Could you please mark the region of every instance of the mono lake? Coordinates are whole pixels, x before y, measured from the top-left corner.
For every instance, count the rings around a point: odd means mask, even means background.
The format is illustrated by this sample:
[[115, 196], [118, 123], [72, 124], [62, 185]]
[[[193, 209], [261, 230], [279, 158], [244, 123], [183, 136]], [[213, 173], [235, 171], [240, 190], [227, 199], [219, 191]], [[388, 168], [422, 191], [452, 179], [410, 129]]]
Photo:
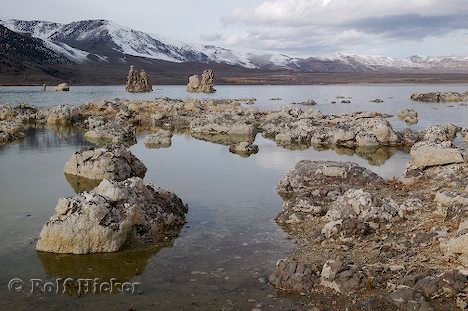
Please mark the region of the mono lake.
[[[287, 150], [258, 134], [255, 142], [261, 151], [247, 159], [230, 153], [227, 146], [210, 143], [181, 134], [174, 135], [171, 147], [166, 149], [147, 149], [142, 142], [147, 133], [138, 133], [138, 143], [129, 149], [149, 168], [145, 180], [174, 192], [189, 205], [187, 221], [178, 238], [165, 244], [110, 254], [73, 256], [39, 253], [35, 251], [36, 240], [43, 225], [53, 215], [58, 198], [75, 194], [73, 181], [68, 182], [63, 172], [64, 164], [76, 150], [91, 144], [84, 140], [82, 132], [72, 128], [28, 128], [23, 141], [0, 148], [0, 234], [3, 238], [0, 250], [0, 309], [22, 310], [103, 309], [110, 306], [118, 310], [171, 310], [175, 309], [224, 310], [250, 310], [260, 302], [265, 310], [289, 309], [301, 298], [277, 293], [268, 283], [268, 275], [273, 269], [277, 260], [285, 257], [294, 244], [274, 221], [282, 206], [282, 201], [274, 189], [280, 178], [300, 160], [332, 160], [356, 162], [387, 178], [402, 176], [410, 157], [405, 151], [394, 148], [380, 148], [372, 151], [354, 151], [350, 149], [324, 150]], [[468, 127], [468, 108], [465, 103], [433, 104], [411, 102], [408, 97], [414, 92], [441, 91], [466, 91], [467, 85], [328, 85], [324, 86], [218, 86], [218, 93], [211, 95], [189, 95], [198, 98], [257, 98], [254, 108], [271, 109], [312, 98], [319, 104], [313, 107], [327, 114], [338, 114], [356, 111], [376, 111], [396, 114], [402, 108], [413, 108], [418, 112], [420, 121], [414, 128], [425, 128], [433, 124], [452, 124]], [[88, 101], [121, 98], [150, 100], [157, 97], [188, 98], [184, 86], [158, 86], [153, 93], [132, 95], [125, 92], [122, 86], [107, 87], [73, 87], [69, 93], [41, 92], [39, 87], [0, 87], [0, 103], [17, 104], [23, 102], [40, 106], [50, 106], [60, 104], [80, 104]], [[29, 279], [53, 280], [66, 277], [112, 279], [141, 283], [141, 291], [138, 295], [122, 294], [71, 295], [8, 292], [8, 282], [14, 278], [21, 278], [29, 285]], [[406, 124], [395, 117], [390, 120], [396, 129], [405, 128]], [[337, 96], [351, 97], [351, 104], [342, 104]], [[382, 98], [385, 103], [369, 103], [374, 98]], [[275, 96], [283, 100], [271, 101]]]

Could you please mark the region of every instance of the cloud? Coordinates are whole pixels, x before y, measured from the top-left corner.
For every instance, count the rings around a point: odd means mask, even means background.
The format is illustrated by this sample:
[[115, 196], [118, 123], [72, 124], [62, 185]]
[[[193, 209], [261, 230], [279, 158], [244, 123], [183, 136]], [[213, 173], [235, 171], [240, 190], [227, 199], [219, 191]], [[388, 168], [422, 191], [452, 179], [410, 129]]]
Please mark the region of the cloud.
[[215, 33], [211, 34], [204, 34], [200, 35], [200, 39], [207, 42], [214, 42], [221, 41], [223, 39], [223, 35], [219, 33]]
[[377, 17], [371, 17], [358, 20], [342, 25], [343, 28], [351, 28], [368, 33], [374, 33], [392, 37], [415, 39], [433, 35], [440, 35], [460, 29], [468, 29], [468, 15], [427, 16], [423, 16], [414, 14], [407, 14], [403, 15], [396, 15]]
[[460, 38], [460, 31], [468, 29], [468, 7], [465, 0], [351, 0], [264, 0], [255, 7], [247, 8], [237, 8], [221, 19], [227, 29], [235, 29], [239, 32], [244, 31], [242, 36], [237, 35], [236, 40], [225, 40], [224, 42], [231, 47], [242, 46], [242, 47], [255, 46], [259, 48], [306, 55], [346, 50], [351, 51], [365, 50], [388, 51], [395, 56], [400, 56], [399, 45], [412, 46], [417, 54], [417, 44], [424, 41], [426, 46], [430, 45], [431, 39], [434, 43], [452, 37]]

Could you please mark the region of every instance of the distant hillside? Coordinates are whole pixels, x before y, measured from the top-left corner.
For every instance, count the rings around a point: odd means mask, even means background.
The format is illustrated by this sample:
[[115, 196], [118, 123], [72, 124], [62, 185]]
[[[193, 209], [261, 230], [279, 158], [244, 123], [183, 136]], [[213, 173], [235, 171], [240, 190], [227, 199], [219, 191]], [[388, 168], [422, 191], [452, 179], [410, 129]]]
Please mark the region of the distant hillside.
[[[415, 56], [404, 59], [398, 59], [382, 56], [372, 56], [337, 54], [326, 57], [297, 58], [277, 53], [245, 52], [207, 45], [194, 45], [172, 41], [156, 35], [130, 29], [106, 20], [86, 20], [65, 24], [43, 21], [8, 20], [0, 22], [2, 52], [0, 58], [0, 83], [39, 83], [46, 80], [52, 83], [62, 80], [67, 80], [78, 83], [122, 83], [129, 65], [133, 64], [150, 72], [155, 80], [165, 83], [182, 83], [189, 75], [211, 66], [216, 70], [220, 82], [233, 83], [284, 83], [316, 83], [317, 81], [326, 83], [343, 82], [335, 76], [376, 76], [380, 79], [385, 76], [409, 76], [412, 81], [414, 76], [420, 75], [425, 79], [424, 75], [453, 75], [465, 79], [463, 75], [468, 73], [468, 57], [425, 57]], [[322, 74], [330, 74], [322, 82], [317, 78]]]

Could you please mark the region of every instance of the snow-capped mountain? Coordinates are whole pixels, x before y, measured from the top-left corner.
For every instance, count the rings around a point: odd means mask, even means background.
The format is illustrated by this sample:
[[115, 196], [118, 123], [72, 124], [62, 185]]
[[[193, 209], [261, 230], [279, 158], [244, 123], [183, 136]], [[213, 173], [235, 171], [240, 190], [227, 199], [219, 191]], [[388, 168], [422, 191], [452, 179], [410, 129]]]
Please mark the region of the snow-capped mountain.
[[125, 64], [129, 56], [145, 59], [179, 63], [210, 63], [230, 65], [249, 69], [272, 70], [289, 70], [305, 72], [415, 72], [468, 73], [468, 57], [424, 57], [414, 56], [404, 59], [400, 59], [382, 56], [370, 56], [343, 54], [339, 54], [323, 57], [295, 58], [283, 54], [254, 51], [238, 51], [210, 45], [193, 45], [166, 39], [162, 37], [120, 26], [110, 21], [104, 20], [87, 20], [63, 24], [44, 21], [0, 20], [0, 24], [19, 34], [25, 34], [43, 41], [44, 46], [74, 63], [114, 63]]

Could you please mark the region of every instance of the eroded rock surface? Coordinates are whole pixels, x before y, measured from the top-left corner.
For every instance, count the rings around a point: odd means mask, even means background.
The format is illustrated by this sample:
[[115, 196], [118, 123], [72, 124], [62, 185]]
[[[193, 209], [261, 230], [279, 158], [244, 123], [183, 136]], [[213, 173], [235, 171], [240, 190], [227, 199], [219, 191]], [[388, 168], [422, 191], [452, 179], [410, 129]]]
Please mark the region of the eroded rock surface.
[[90, 126], [90, 130], [85, 133], [84, 136], [87, 140], [98, 145], [117, 144], [121, 144], [126, 146], [130, 146], [137, 143], [136, 142], [135, 128], [127, 122], [119, 120], [103, 122], [105, 121], [99, 122], [99, 120], [88, 120], [88, 125]]
[[92, 191], [73, 196], [60, 199], [56, 207], [55, 213], [42, 229], [36, 246], [37, 250], [46, 252], [80, 254], [112, 252], [145, 244], [160, 242], [176, 235], [185, 221], [187, 206], [173, 193], [162, 190], [150, 184], [145, 184], [141, 178], [134, 177], [120, 182], [104, 180]]
[[88, 147], [76, 152], [65, 164], [64, 171], [66, 174], [83, 177], [88, 179], [97, 180], [107, 179], [121, 181], [133, 176], [144, 177], [146, 170], [145, 165], [139, 160], [128, 150], [122, 146], [113, 145], [101, 148]]

